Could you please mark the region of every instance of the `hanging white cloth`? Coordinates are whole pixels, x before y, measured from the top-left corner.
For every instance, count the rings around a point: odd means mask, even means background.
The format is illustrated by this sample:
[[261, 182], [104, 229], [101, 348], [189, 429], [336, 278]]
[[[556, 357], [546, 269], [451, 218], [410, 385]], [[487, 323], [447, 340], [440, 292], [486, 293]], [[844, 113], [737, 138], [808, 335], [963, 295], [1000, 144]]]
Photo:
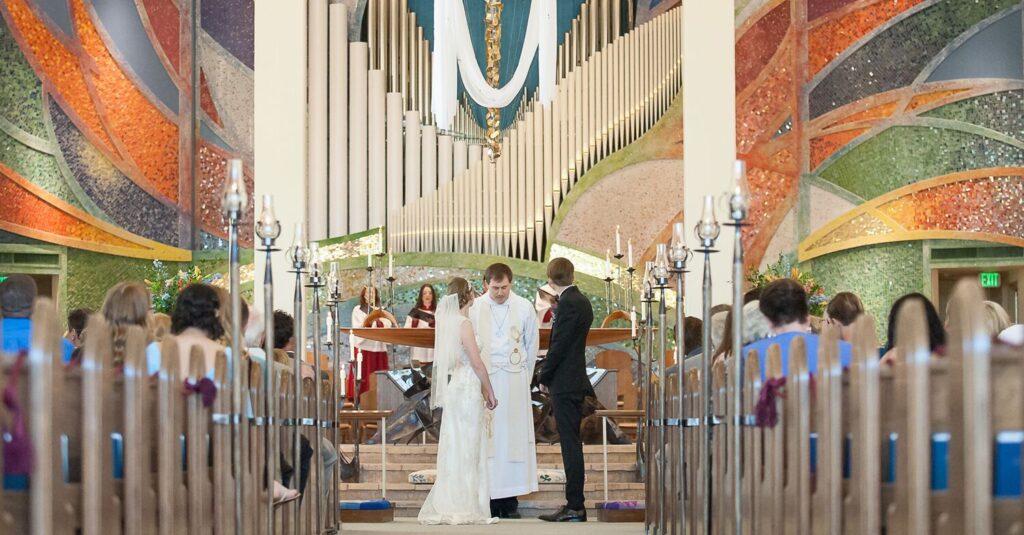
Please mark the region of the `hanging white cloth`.
[[482, 106], [490, 108], [502, 108], [508, 105], [522, 90], [536, 51], [538, 60], [540, 103], [547, 106], [555, 95], [555, 70], [557, 51], [556, 9], [558, 0], [533, 0], [531, 7], [519, 62], [510, 81], [500, 88], [491, 87], [477, 63], [462, 0], [436, 0], [434, 6], [434, 40], [432, 86], [432, 108], [438, 128], [449, 129], [458, 108], [457, 83], [460, 72], [467, 92], [473, 100]]

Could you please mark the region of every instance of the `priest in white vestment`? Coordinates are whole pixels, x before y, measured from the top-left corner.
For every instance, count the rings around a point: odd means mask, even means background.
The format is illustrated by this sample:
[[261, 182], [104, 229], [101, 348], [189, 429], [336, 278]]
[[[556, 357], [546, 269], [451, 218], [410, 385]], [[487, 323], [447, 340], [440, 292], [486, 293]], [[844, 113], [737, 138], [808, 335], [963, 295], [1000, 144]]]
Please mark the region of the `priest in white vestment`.
[[484, 273], [485, 294], [474, 301], [469, 314], [479, 341], [481, 357], [488, 368], [490, 379], [498, 404], [491, 420], [488, 447], [490, 492], [492, 515], [502, 518], [518, 518], [518, 497], [538, 491], [536, 448], [530, 387], [534, 371], [539, 343], [539, 331], [536, 312], [532, 303], [511, 291], [512, 271], [506, 264], [492, 264]]

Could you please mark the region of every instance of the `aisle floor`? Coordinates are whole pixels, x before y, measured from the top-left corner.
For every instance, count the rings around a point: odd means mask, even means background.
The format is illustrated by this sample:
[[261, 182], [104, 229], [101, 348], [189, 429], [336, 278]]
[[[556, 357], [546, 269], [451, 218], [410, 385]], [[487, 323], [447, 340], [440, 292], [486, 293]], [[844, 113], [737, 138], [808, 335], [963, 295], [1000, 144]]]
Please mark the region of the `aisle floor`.
[[422, 526], [414, 518], [401, 518], [392, 523], [378, 524], [345, 524], [341, 534], [350, 535], [432, 533], [448, 533], [466, 535], [523, 535], [524, 531], [528, 531], [530, 535], [555, 535], [572, 534], [603, 535], [638, 535], [643, 533], [643, 523], [603, 523], [592, 521], [585, 523], [548, 523], [536, 519], [506, 520], [493, 525], [451, 526]]

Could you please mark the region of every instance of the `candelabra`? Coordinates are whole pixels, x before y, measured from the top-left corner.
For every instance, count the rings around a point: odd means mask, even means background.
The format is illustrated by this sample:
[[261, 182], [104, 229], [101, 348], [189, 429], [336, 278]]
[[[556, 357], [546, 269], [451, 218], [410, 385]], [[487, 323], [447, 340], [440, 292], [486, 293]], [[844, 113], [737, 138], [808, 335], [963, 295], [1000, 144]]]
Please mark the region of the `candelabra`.
[[[667, 312], [665, 295], [668, 282], [669, 270], [666, 244], [660, 243], [657, 247], [656, 258], [652, 274], [659, 296], [658, 337], [659, 383], [658, 396], [659, 412], [658, 416], [659, 424], [658, 440], [660, 485], [658, 529], [657, 533], [664, 534], [668, 532], [669, 518], [669, 507], [667, 501], [669, 490], [668, 455], [667, 406], [667, 361], [666, 356], [667, 337], [666, 318]], [[682, 368], [681, 362], [677, 362], [680, 372]]]
[[[684, 325], [685, 320], [684, 307], [684, 277], [687, 272], [687, 264], [692, 256], [692, 252], [685, 244], [685, 228], [682, 222], [673, 224], [673, 233], [669, 253], [671, 264], [669, 271], [675, 278], [676, 286], [676, 328], [675, 332], [676, 342], [676, 360], [679, 370], [677, 377], [677, 388], [678, 396], [676, 425], [678, 438], [678, 458], [682, 460], [685, 428], [682, 424], [684, 417], [684, 362], [687, 348], [684, 343]], [[685, 497], [682, 484], [683, 478], [682, 463], [678, 462], [674, 468], [677, 472], [678, 492], [678, 518], [673, 520], [676, 527], [676, 533], [682, 533], [685, 529]]]
[[241, 467], [241, 439], [242, 387], [241, 368], [242, 354], [241, 301], [239, 276], [240, 272], [239, 222], [248, 203], [248, 196], [245, 188], [241, 160], [233, 159], [229, 161], [229, 176], [222, 193], [222, 210], [229, 223], [229, 280], [231, 312], [232, 414], [231, 418], [232, 454], [235, 478], [234, 483], [235, 494], [234, 507], [235, 533], [242, 533], [244, 529], [242, 514], [242, 491], [245, 487], [244, 472]]
[[619, 295], [613, 295], [614, 304], [616, 309], [623, 305], [624, 297], [622, 293], [624, 289], [622, 286], [623, 281], [622, 278], [622, 267], [620, 261], [625, 256], [619, 252], [612, 257], [616, 259], [615, 270], [615, 287], [613, 291]]
[[726, 224], [734, 228], [733, 291], [732, 333], [734, 390], [733, 400], [733, 412], [736, 419], [730, 424], [734, 426], [732, 450], [735, 532], [738, 535], [742, 534], [742, 494], [740, 490], [742, 483], [742, 432], [743, 382], [743, 356], [742, 352], [743, 306], [742, 282], [743, 278], [743, 261], [742, 230], [750, 202], [750, 196], [746, 178], [746, 166], [744, 161], [737, 160], [734, 167], [734, 189], [728, 196], [731, 222]]
[[[332, 348], [333, 381], [331, 383], [330, 419], [333, 431], [332, 442], [336, 447], [340, 444], [339, 426], [336, 420], [343, 405], [339, 400], [345, 397], [345, 376], [341, 362], [340, 325], [342, 297], [340, 283], [339, 267], [337, 263], [333, 262], [327, 278], [328, 298], [328, 309], [332, 319], [330, 333]], [[339, 449], [338, 454], [338, 461], [333, 468], [329, 493], [332, 527], [336, 532], [339, 528], [340, 514], [336, 505], [339, 501], [337, 495], [341, 472], [340, 467], [343, 460], [342, 453]]]
[[636, 270], [632, 265], [627, 267], [628, 280], [627, 291], [627, 310], [633, 310], [634, 303], [633, 302], [633, 287], [634, 274]]
[[394, 284], [397, 279], [393, 275], [386, 278], [389, 286], [389, 293], [387, 309], [394, 316], [395, 293]]
[[612, 308], [612, 284], [613, 278], [609, 275], [605, 277], [604, 281], [606, 285], [606, 312], [605, 317], [611, 314]]
[[[642, 390], [641, 397], [643, 401], [645, 413], [643, 431], [643, 441], [646, 458], [645, 466], [648, 483], [645, 488], [645, 502], [649, 508], [657, 502], [655, 494], [658, 490], [659, 476], [656, 467], [653, 463], [653, 434], [651, 430], [656, 424], [652, 410], [654, 401], [652, 392], [653, 358], [653, 347], [654, 335], [652, 311], [655, 284], [653, 278], [654, 261], [647, 261], [645, 265], [645, 272], [642, 282], [641, 304], [644, 327], [644, 340], [639, 371], [642, 377], [641, 386]], [[648, 513], [645, 517], [645, 532], [649, 533], [652, 527], [654, 516]], [[643, 354], [647, 355], [645, 360]]]
[[277, 392], [273, 385], [274, 377], [271, 364], [274, 347], [272, 334], [274, 330], [272, 253], [279, 250], [274, 247], [276, 240], [281, 232], [281, 226], [275, 215], [271, 196], [266, 193], [263, 197], [263, 210], [256, 228], [256, 232], [262, 246], [259, 250], [265, 253], [264, 297], [265, 317], [265, 353], [266, 357], [264, 369], [265, 437], [267, 472], [266, 482], [267, 488], [266, 519], [267, 532], [272, 533], [274, 529], [273, 482], [276, 478], [277, 451], [278, 451], [275, 416], [275, 401]]
[[[322, 275], [318, 243], [312, 241], [309, 246], [310, 251], [309, 270], [309, 281], [307, 287], [311, 289], [311, 308], [313, 352], [314, 386], [314, 401], [315, 405], [313, 421], [315, 426], [315, 434], [314, 454], [316, 458], [315, 464], [318, 476], [323, 474], [321, 409], [321, 354], [322, 344], [320, 326], [320, 289], [326, 285]], [[317, 533], [321, 533], [323, 529], [323, 521], [322, 492], [316, 492], [314, 503]], [[296, 359], [300, 358], [297, 352]]]
[[720, 232], [720, 226], [715, 217], [713, 196], [707, 195], [705, 199], [702, 217], [695, 229], [695, 233], [702, 247], [696, 251], [704, 254], [703, 299], [703, 315], [704, 319], [702, 344], [703, 348], [701, 379], [702, 390], [701, 395], [704, 416], [701, 421], [703, 433], [700, 449], [699, 463], [703, 468], [703, 475], [701, 483], [703, 488], [702, 505], [703, 528], [705, 533], [711, 534], [711, 504], [710, 500], [711, 488], [710, 453], [712, 435], [713, 411], [711, 396], [711, 313], [712, 285], [710, 255], [719, 251], [713, 249]]
[[[293, 429], [292, 454], [293, 468], [301, 466], [300, 462], [301, 446], [300, 439], [301, 435], [299, 423], [300, 417], [301, 379], [301, 364], [300, 351], [305, 349], [305, 339], [303, 335], [303, 276], [307, 264], [308, 254], [305, 244], [303, 223], [296, 223], [294, 242], [290, 252], [293, 269], [289, 272], [295, 274], [294, 310], [294, 338], [296, 346], [293, 358], [293, 397], [292, 402], [293, 414], [292, 423]], [[294, 487], [298, 487], [299, 478], [293, 476]], [[295, 522], [295, 534], [299, 533], [299, 522]], [[266, 336], [273, 336], [272, 331]]]

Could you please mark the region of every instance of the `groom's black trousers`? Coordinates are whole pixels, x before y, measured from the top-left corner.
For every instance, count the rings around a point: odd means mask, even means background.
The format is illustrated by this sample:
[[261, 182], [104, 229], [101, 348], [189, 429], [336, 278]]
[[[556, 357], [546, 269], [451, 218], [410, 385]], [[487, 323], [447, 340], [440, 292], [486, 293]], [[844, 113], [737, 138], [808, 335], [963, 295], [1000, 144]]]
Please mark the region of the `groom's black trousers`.
[[585, 468], [580, 430], [584, 392], [567, 392], [555, 394], [551, 396], [553, 411], [560, 440], [561, 452], [566, 478], [565, 490], [568, 508], [575, 510], [582, 510], [585, 506], [584, 488]]

